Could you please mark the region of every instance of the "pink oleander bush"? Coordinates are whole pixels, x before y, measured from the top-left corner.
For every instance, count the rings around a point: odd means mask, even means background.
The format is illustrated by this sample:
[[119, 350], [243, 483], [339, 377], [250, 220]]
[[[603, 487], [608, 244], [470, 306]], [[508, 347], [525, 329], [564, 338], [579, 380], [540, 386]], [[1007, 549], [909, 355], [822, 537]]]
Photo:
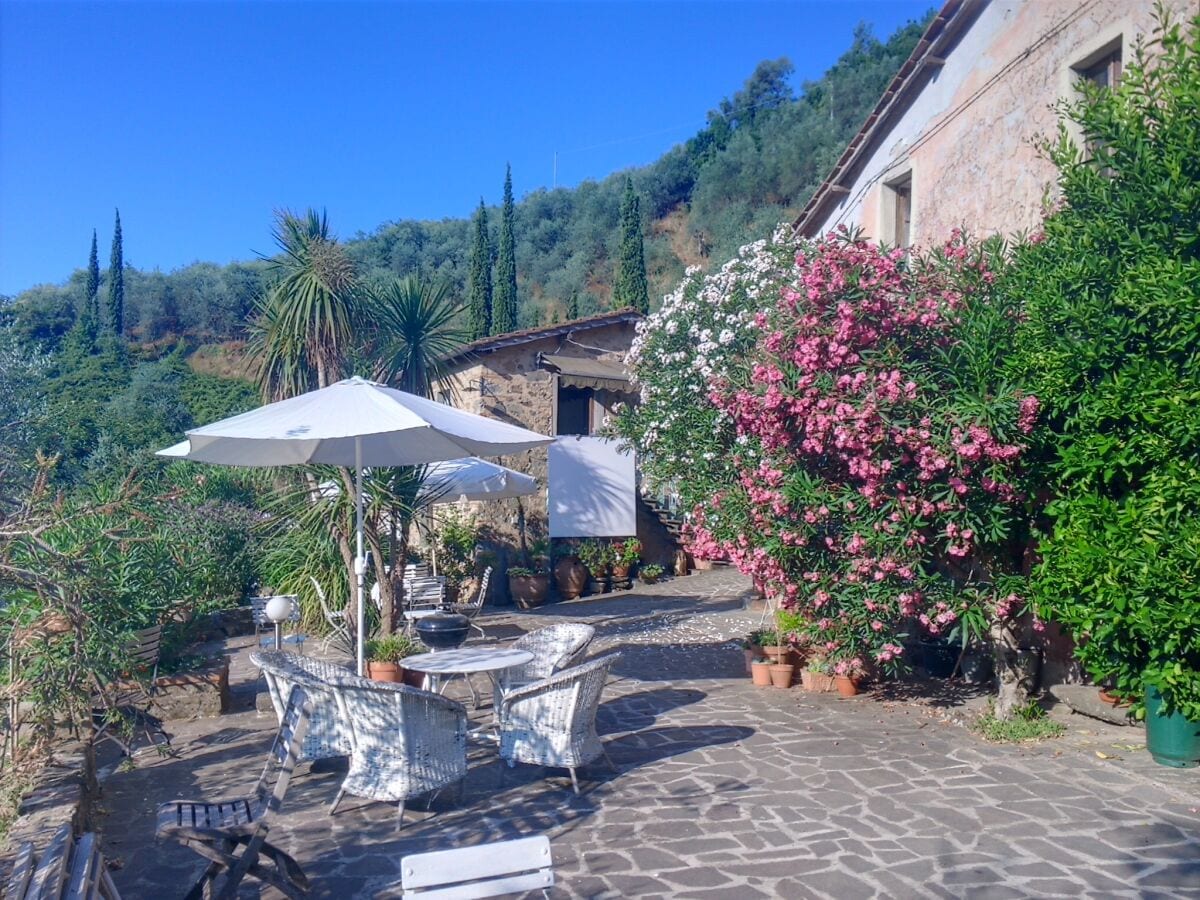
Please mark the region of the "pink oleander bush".
[[[1018, 317], [992, 289], [1000, 244], [972, 245], [959, 233], [935, 253], [887, 251], [842, 231], [788, 253], [786, 263], [775, 266], [772, 290], [760, 290], [735, 352], [706, 362], [705, 396], [695, 400], [727, 434], [717, 454], [725, 476], [694, 502], [687, 537], [696, 555], [727, 557], [808, 625], [796, 637], [839, 671], [900, 667], [911, 624], [936, 637], [966, 625], [973, 636], [1019, 618], [1025, 611], [1023, 570], [1032, 507], [1022, 465], [1027, 439], [1038, 423], [1039, 401], [1003, 381], [1001, 364]], [[714, 428], [702, 437], [709, 444], [723, 433]]]

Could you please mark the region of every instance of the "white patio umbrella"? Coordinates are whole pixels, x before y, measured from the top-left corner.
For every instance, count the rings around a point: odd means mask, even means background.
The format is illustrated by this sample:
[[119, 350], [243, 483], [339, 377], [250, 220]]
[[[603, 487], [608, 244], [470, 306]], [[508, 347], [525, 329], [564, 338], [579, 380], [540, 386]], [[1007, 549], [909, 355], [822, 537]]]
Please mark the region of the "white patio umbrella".
[[360, 676], [364, 672], [364, 578], [362, 470], [366, 467], [416, 465], [461, 459], [465, 455], [507, 455], [551, 444], [555, 439], [356, 377], [186, 432], [189, 440], [160, 451], [159, 455], [217, 464], [260, 467], [315, 463], [354, 467], [356, 474], [356, 600], [358, 631], [357, 665]]
[[427, 467], [421, 497], [426, 499], [417, 501], [432, 504], [452, 502], [461, 499], [480, 501], [505, 499], [530, 495], [537, 491], [537, 482], [532, 476], [476, 457], [431, 464]]

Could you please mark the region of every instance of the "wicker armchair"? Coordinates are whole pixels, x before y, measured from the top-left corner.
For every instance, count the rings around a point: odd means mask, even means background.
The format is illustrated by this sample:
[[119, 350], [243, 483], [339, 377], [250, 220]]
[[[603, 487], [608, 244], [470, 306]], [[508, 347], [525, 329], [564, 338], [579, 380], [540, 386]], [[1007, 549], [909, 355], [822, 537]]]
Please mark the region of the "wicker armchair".
[[608, 654], [507, 693], [498, 706], [500, 756], [511, 766], [518, 762], [545, 766], [564, 767], [569, 770], [575, 794], [580, 793], [575, 769], [603, 756], [610, 767], [614, 769], [597, 734], [595, 721], [600, 697], [617, 654]]
[[257, 650], [250, 653], [251, 662], [262, 670], [275, 711], [281, 722], [293, 687], [298, 684], [305, 688], [312, 706], [310, 721], [302, 743], [300, 760], [311, 760], [349, 756], [353, 749], [353, 737], [346, 713], [338, 696], [338, 689], [341, 684], [364, 682], [349, 669], [319, 659], [273, 650]]
[[505, 670], [498, 680], [494, 707], [499, 708], [500, 698], [512, 689], [541, 680], [565, 668], [581, 657], [595, 634], [595, 629], [589, 625], [573, 623], [554, 625], [527, 633], [512, 643], [512, 649], [528, 650], [535, 657], [528, 663]]
[[398, 804], [397, 828], [401, 827], [407, 800], [461, 781], [467, 774], [467, 712], [461, 704], [432, 693], [401, 685], [360, 680], [362, 683], [343, 682], [338, 690], [353, 729], [354, 745], [348, 772], [330, 809], [332, 815], [345, 794]]

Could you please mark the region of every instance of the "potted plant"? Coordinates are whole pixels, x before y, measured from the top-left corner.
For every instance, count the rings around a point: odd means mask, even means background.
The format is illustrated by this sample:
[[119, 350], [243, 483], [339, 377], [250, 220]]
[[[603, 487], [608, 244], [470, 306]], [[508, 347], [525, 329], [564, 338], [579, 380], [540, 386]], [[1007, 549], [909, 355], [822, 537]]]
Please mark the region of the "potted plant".
[[579, 549], [579, 557], [590, 574], [591, 580], [588, 589], [595, 593], [608, 592], [608, 572], [612, 557], [609, 545], [596, 541], [590, 540], [584, 542]]
[[559, 598], [565, 600], [575, 599], [582, 595], [587, 586], [588, 576], [588, 570], [575, 551], [571, 546], [567, 545], [565, 552], [560, 553], [554, 567], [554, 575]]
[[650, 564], [639, 568], [638, 577], [643, 583], [648, 585], [655, 584], [663, 574], [665, 570], [663, 566], [656, 564]]
[[549, 574], [524, 567], [510, 567], [507, 572], [508, 576], [510, 591], [514, 601], [520, 609], [531, 609], [543, 605], [546, 601], [549, 589]]
[[859, 685], [865, 674], [866, 670], [862, 660], [856, 657], [839, 660], [833, 664], [834, 682], [837, 691], [842, 698], [854, 697], [858, 692]]
[[[367, 660], [368, 676], [374, 680], [395, 683], [412, 683], [413, 679], [406, 679], [406, 673], [401, 664], [404, 658], [425, 652], [425, 648], [417, 640], [402, 634], [392, 634], [371, 639], [365, 644], [364, 651]], [[411, 673], [420, 678], [415, 686], [419, 686], [424, 676], [420, 673]]]
[[752, 662], [750, 667], [753, 685], [759, 687], [768, 687], [772, 685], [772, 677], [771, 673], [773, 666], [770, 660], [763, 658], [756, 658]]
[[777, 688], [790, 688], [793, 680], [795, 669], [795, 665], [787, 661], [787, 656], [784, 655], [770, 665], [770, 677], [772, 685]]
[[805, 690], [812, 692], [829, 692], [835, 689], [832, 665], [826, 659], [819, 657], [814, 657], [809, 659], [806, 666], [802, 671], [802, 685]]
[[635, 536], [624, 541], [611, 546], [612, 560], [612, 575], [615, 580], [624, 581], [629, 579], [632, 568], [639, 560], [642, 549], [642, 545]]

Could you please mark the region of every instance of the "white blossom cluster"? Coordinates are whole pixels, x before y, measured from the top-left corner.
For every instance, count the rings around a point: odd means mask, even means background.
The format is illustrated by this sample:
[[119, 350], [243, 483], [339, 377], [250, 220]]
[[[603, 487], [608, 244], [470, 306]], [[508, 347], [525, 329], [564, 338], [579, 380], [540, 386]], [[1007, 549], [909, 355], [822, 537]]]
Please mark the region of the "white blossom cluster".
[[673, 477], [703, 462], [711, 464], [719, 458], [719, 444], [730, 441], [728, 417], [709, 406], [706, 400], [711, 382], [729, 377], [731, 364], [757, 339], [756, 313], [773, 304], [794, 273], [796, 242], [790, 226], [781, 225], [770, 240], [760, 240], [745, 246], [717, 272], [705, 276], [696, 266], [688, 269], [679, 285], [664, 298], [660, 309], [640, 322], [626, 362], [642, 401], [637, 416], [639, 427], [635, 442], [644, 458], [668, 460]]

